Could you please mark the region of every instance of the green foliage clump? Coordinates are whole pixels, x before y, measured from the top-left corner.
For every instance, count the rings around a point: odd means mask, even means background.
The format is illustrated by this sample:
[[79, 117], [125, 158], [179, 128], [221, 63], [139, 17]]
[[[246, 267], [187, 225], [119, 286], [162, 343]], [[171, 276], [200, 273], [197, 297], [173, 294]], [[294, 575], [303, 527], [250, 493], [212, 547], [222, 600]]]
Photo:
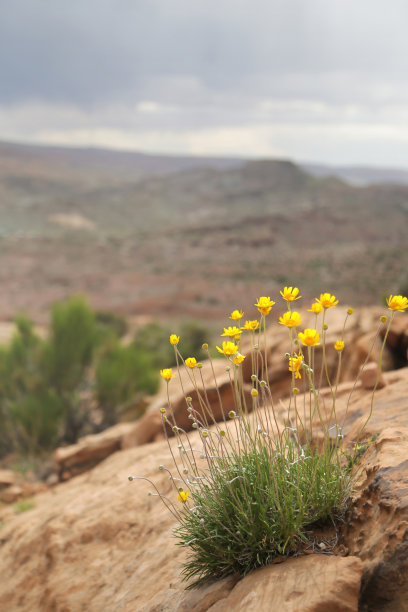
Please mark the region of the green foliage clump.
[[127, 334], [129, 329], [128, 324], [125, 318], [115, 313], [107, 311], [97, 311], [95, 314], [97, 325], [101, 332], [102, 333], [111, 332], [119, 338], [123, 338]]
[[118, 406], [133, 398], [140, 399], [140, 393], [154, 393], [157, 388], [159, 375], [151, 356], [134, 345], [122, 346], [118, 336], [124, 332], [120, 317], [103, 315], [97, 316], [82, 296], [75, 296], [52, 307], [49, 335], [45, 340], [35, 333], [33, 322], [25, 316], [19, 316], [15, 319], [16, 331], [9, 345], [0, 347], [0, 456], [15, 451], [25, 456], [33, 456], [48, 452], [61, 442], [74, 443], [81, 434], [99, 430], [101, 425], [92, 418], [90, 406], [96, 400], [103, 413], [102, 427], [114, 424], [119, 416]]
[[117, 421], [118, 415], [118, 408], [131, 398], [135, 398], [140, 393], [154, 394], [158, 390], [159, 377], [150, 354], [134, 345], [122, 346], [117, 338], [112, 337], [110, 342], [104, 349], [99, 356], [95, 371], [95, 380], [96, 396], [99, 406], [103, 412], [105, 425], [111, 425]]
[[209, 341], [212, 335], [208, 328], [200, 322], [195, 320], [185, 322], [180, 326], [180, 330], [171, 330], [162, 326], [155, 322], [150, 323], [137, 331], [134, 338], [134, 343], [140, 350], [151, 354], [155, 368], [171, 367], [176, 365], [174, 349], [169, 343], [169, 337], [171, 333], [176, 333], [180, 335], [180, 348], [185, 356], [194, 356], [198, 361], [207, 357], [206, 353], [202, 349], [202, 344]]
[[310, 448], [299, 455], [294, 444], [289, 442], [285, 448], [271, 450], [268, 445], [262, 443], [229, 456], [227, 461], [221, 459], [213, 463], [212, 477], [194, 491], [195, 513], [184, 506], [180, 523], [174, 534], [179, 538], [178, 545], [189, 547], [190, 554], [183, 571], [186, 579], [196, 578], [189, 588], [198, 586], [211, 578], [221, 578], [234, 573], [244, 575], [255, 568], [269, 563], [278, 556], [296, 551], [307, 539], [304, 531], [317, 521], [326, 519], [341, 511], [350, 492], [351, 474], [340, 466], [334, 453], [321, 454]]

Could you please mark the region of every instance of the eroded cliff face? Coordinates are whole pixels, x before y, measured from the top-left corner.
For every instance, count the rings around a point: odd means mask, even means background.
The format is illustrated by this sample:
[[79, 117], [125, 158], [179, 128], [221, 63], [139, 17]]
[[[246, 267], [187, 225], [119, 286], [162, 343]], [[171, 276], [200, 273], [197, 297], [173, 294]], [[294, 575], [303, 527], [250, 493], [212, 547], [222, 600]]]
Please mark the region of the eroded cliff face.
[[[124, 610], [130, 612], [210, 611], [215, 612], [276, 610], [326, 612], [362, 610], [372, 612], [391, 612], [407, 610], [408, 594], [408, 367], [384, 374], [385, 386], [377, 392], [374, 413], [365, 432], [366, 438], [379, 434], [362, 458], [361, 477], [344, 522], [339, 529], [340, 542], [335, 555], [328, 549], [316, 547], [316, 552], [256, 570], [241, 580], [232, 577], [188, 593], [180, 577], [180, 568], [189, 551], [176, 546], [172, 533], [175, 521], [158, 499], [146, 495], [153, 488], [144, 481], [128, 482], [128, 474], [142, 475], [153, 480], [163, 494], [172, 491], [168, 476], [157, 468], [160, 464], [171, 466], [171, 454], [165, 440], [118, 450], [90, 470], [33, 497], [34, 508], [17, 516], [9, 505], [0, 508], [0, 610], [11, 611], [94, 612]], [[358, 383], [349, 402], [351, 383], [345, 381], [339, 388], [338, 415], [344, 422], [345, 439], [354, 440], [369, 411], [371, 392]]]

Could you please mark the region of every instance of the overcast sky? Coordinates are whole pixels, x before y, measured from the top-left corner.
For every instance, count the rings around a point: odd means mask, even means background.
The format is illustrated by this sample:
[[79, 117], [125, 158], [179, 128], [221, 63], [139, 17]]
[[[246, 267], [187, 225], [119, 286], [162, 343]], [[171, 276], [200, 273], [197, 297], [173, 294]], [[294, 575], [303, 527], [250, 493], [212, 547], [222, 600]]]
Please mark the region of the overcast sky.
[[107, 147], [156, 152], [288, 158], [337, 164], [367, 164], [408, 167], [408, 0], [4, 0], [0, 0], [0, 140]]

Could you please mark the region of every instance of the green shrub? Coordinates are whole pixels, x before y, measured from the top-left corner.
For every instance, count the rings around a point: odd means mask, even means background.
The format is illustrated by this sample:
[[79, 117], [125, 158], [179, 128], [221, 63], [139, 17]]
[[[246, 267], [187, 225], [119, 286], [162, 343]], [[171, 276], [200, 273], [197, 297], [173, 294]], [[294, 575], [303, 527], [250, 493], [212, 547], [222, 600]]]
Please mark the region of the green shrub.
[[104, 414], [104, 424], [110, 425], [118, 421], [118, 408], [125, 402], [136, 397], [140, 393], [154, 394], [158, 390], [159, 376], [149, 353], [138, 349], [135, 345], [123, 346], [115, 339], [111, 338], [110, 345], [104, 349], [99, 357], [95, 372], [95, 390], [98, 403]]
[[153, 322], [148, 324], [137, 331], [134, 338], [134, 346], [143, 353], [150, 354], [155, 367], [159, 368], [164, 365], [169, 366], [174, 365], [175, 362], [174, 351], [172, 347], [169, 343], [170, 330], [161, 326], [157, 323]]
[[106, 311], [96, 311], [95, 315], [97, 326], [101, 332], [102, 336], [106, 333], [112, 332], [116, 336], [120, 338], [124, 337], [128, 332], [128, 325], [126, 319], [118, 314]]
[[[134, 340], [135, 346], [142, 351], [148, 353], [152, 356], [153, 362], [156, 368], [169, 367], [176, 365], [175, 353], [173, 348], [169, 343], [169, 337], [171, 333], [175, 333], [176, 330], [165, 328], [154, 322], [149, 324], [137, 331]], [[207, 355], [202, 349], [202, 344], [209, 341], [212, 335], [208, 328], [198, 321], [187, 321], [181, 325], [180, 332], [180, 346], [183, 353], [186, 357], [193, 355], [198, 359], [204, 359]]]
[[158, 383], [158, 372], [149, 353], [133, 345], [126, 347], [121, 345], [117, 335], [125, 330], [116, 314], [110, 317], [105, 313], [97, 319], [93, 311], [82, 297], [76, 296], [53, 306], [49, 337], [45, 340], [36, 335], [32, 321], [22, 315], [16, 318], [16, 331], [9, 345], [0, 347], [0, 456], [12, 451], [31, 456], [48, 452], [61, 442], [75, 443], [79, 435], [101, 428], [89, 411], [93, 391], [104, 415], [103, 426], [114, 424], [118, 416], [118, 407], [142, 392], [155, 393]]
[[84, 299], [79, 296], [75, 296], [65, 301], [54, 305], [52, 309], [50, 335], [44, 354], [44, 364], [50, 385], [60, 393], [71, 393], [77, 389], [84, 379], [87, 369], [91, 364], [97, 341], [97, 335], [95, 315]]

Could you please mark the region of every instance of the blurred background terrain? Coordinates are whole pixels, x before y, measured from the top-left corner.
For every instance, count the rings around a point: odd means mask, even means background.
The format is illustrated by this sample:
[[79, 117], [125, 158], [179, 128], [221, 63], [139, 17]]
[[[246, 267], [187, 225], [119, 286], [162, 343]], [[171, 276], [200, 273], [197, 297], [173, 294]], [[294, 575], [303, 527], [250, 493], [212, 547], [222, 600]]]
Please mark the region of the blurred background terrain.
[[[51, 304], [75, 293], [85, 294], [95, 307], [145, 321], [158, 316], [163, 321], [182, 316], [221, 320], [233, 307], [251, 308], [256, 295], [277, 295], [283, 284], [301, 286], [304, 297], [312, 299], [322, 291], [335, 291], [342, 301], [355, 305], [381, 302], [383, 294], [400, 293], [407, 288], [406, 231], [408, 224], [408, 173], [383, 170], [376, 173], [368, 168], [348, 168], [302, 166], [286, 160], [252, 160], [144, 155], [138, 153], [0, 144], [0, 231], [1, 273], [0, 318], [9, 320], [19, 311], [29, 312], [37, 323], [46, 322]], [[384, 182], [378, 184], [378, 173]]]

